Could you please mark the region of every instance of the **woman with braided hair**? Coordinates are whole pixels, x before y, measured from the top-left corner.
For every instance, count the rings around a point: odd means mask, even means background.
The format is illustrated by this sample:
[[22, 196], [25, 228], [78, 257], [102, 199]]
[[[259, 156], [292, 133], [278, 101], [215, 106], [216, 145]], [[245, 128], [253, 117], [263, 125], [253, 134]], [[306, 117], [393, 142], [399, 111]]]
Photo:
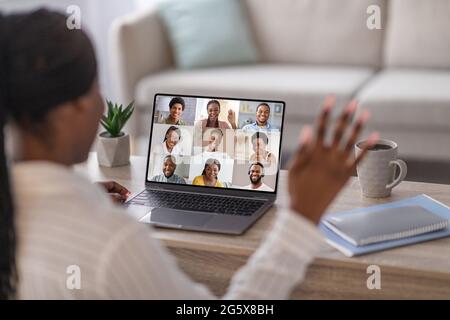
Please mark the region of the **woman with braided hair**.
[[[84, 30], [67, 30], [65, 15], [43, 9], [37, 11], [6, 16], [0, 15], [0, 299], [211, 299], [216, 297], [205, 286], [195, 283], [182, 272], [163, 245], [152, 237], [153, 229], [138, 222], [113, 203], [101, 188], [75, 173], [71, 166], [86, 160], [97, 131], [104, 107], [97, 79], [97, 65], [93, 47]], [[305, 129], [300, 142], [301, 146], [294, 156], [289, 174], [290, 209], [279, 209], [275, 223], [268, 236], [246, 265], [233, 277], [229, 290], [224, 298], [235, 299], [286, 299], [295, 285], [303, 279], [306, 269], [324, 242], [316, 226], [321, 216], [348, 179], [364, 152], [356, 159], [352, 159], [352, 147], [366, 119], [360, 117], [347, 143], [340, 143], [355, 109], [354, 104], [346, 109], [339, 120], [332, 146], [324, 145], [328, 118], [335, 98], [327, 98], [321, 115], [316, 140], [309, 129]], [[4, 127], [7, 122], [16, 127], [19, 157], [8, 163], [4, 145]], [[81, 276], [79, 285], [75, 289], [67, 286], [68, 267], [77, 266]], [[110, 183], [105, 189], [126, 197], [126, 189]], [[372, 146], [377, 137], [372, 137], [364, 150]]]

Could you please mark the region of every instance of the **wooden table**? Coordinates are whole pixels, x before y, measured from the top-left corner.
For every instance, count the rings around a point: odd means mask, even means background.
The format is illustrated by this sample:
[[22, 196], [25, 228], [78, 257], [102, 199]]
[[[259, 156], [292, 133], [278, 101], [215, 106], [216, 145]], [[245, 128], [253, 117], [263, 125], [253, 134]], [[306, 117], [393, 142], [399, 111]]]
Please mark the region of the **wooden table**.
[[[409, 246], [398, 248], [359, 257], [348, 258], [333, 248], [326, 246], [311, 265], [304, 281], [293, 291], [292, 298], [297, 299], [450, 299], [450, 237]], [[216, 295], [224, 295], [232, 276], [238, 268], [245, 264], [248, 258], [256, 249], [273, 221], [276, 208], [272, 208], [250, 229], [243, 236], [232, 236], [157, 228], [154, 236], [161, 240], [177, 258], [182, 269], [194, 279], [207, 285]], [[450, 206], [450, 186], [444, 185], [413, 182], [404, 182], [394, 190], [392, 196], [386, 199], [369, 199], [361, 196], [357, 179], [352, 178], [348, 184], [331, 206], [330, 211], [339, 211], [402, 199], [424, 193]], [[144, 186], [146, 159], [142, 157], [132, 157], [130, 166], [111, 168], [97, 166], [96, 153], [92, 153], [87, 163], [76, 167], [77, 171], [88, 176], [92, 181], [115, 180], [129, 188], [133, 192], [139, 192]], [[368, 290], [366, 283], [368, 278], [367, 269], [368, 265], [378, 265], [381, 270], [381, 289]], [[288, 201], [286, 189], [287, 171], [281, 171], [279, 196], [275, 205], [279, 205]]]

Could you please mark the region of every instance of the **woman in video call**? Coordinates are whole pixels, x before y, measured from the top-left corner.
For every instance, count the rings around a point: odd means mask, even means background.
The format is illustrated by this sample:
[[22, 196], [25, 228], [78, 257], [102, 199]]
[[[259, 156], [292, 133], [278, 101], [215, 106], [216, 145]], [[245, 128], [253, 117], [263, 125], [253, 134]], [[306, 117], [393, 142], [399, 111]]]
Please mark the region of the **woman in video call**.
[[[210, 100], [207, 104], [207, 112], [208, 116], [207, 119], [204, 119], [197, 122], [197, 126], [203, 128], [201, 129], [208, 128], [213, 128], [228, 129], [232, 128], [235, 129], [237, 128], [236, 121], [235, 112], [231, 108], [228, 112], [228, 120], [230, 124], [224, 121], [219, 121], [219, 115], [221, 111], [221, 106], [219, 101], [215, 100]], [[231, 128], [230, 126], [231, 123]]]
[[269, 142], [268, 136], [263, 132], [258, 131], [253, 134], [251, 138], [252, 148], [254, 152], [250, 157], [251, 162], [259, 162], [263, 163], [267, 167], [276, 166], [277, 160], [274, 154], [267, 150], [267, 146]]
[[[96, 135], [105, 106], [98, 86], [97, 67], [93, 46], [83, 30], [69, 30], [66, 26], [66, 15], [45, 10], [0, 17], [0, 127], [4, 126], [8, 118], [17, 132], [15, 162], [7, 161], [3, 129], [0, 136], [0, 299], [211, 299], [215, 297], [206, 286], [196, 283], [183, 272], [163, 244], [153, 237], [153, 228], [138, 222], [110, 200], [105, 191], [74, 171], [71, 166], [86, 160]], [[324, 143], [330, 111], [336, 100], [330, 96], [325, 101], [316, 136], [309, 127], [304, 130], [299, 141], [299, 150], [293, 155], [288, 176], [289, 208], [278, 208], [275, 223], [260, 246], [233, 278], [224, 299], [283, 299], [288, 297], [294, 286], [302, 280], [309, 264], [320, 251], [324, 241], [316, 226], [324, 212], [345, 184], [358, 163], [377, 139], [376, 135], [371, 137], [358, 158], [353, 157], [353, 146], [366, 120], [366, 116], [357, 118], [348, 140], [343, 138], [355, 110], [354, 103], [343, 112], [337, 123], [333, 143], [329, 145]], [[81, 290], [69, 290], [67, 286], [67, 267], [77, 265], [82, 273]]]
[[205, 132], [204, 136], [207, 135], [206, 142], [207, 140], [207, 144], [203, 149], [203, 157], [207, 154], [214, 154], [217, 159], [217, 157], [222, 158], [230, 158], [230, 157], [226, 151], [225, 153], [225, 148], [223, 144], [224, 135], [223, 130], [219, 129], [210, 129], [206, 131]]
[[207, 137], [203, 140], [207, 142], [206, 146], [203, 147], [203, 152], [199, 155], [204, 158], [207, 157], [211, 157], [223, 159], [228, 159], [231, 157], [224, 151], [223, 140], [223, 130], [215, 128], [213, 129], [209, 129], [204, 132], [204, 137]]
[[181, 138], [181, 133], [180, 129], [175, 126], [170, 126], [167, 130], [165, 134], [163, 142], [159, 145], [155, 146], [154, 153], [158, 154], [171, 155], [183, 155], [184, 151], [180, 142]]
[[193, 180], [192, 184], [195, 185], [201, 186], [224, 187], [224, 185], [218, 179], [218, 175], [220, 171], [221, 167], [221, 165], [219, 161], [215, 159], [209, 158], [206, 162], [203, 170], [200, 176], [196, 176]]
[[213, 129], [206, 131], [204, 135], [209, 134], [208, 140], [207, 138], [208, 143], [206, 147], [204, 147], [204, 152], [216, 152], [220, 151], [219, 146], [221, 145], [223, 138], [223, 134], [222, 130], [218, 129]]
[[179, 125], [186, 125], [186, 124], [181, 118], [183, 111], [184, 113], [185, 106], [185, 102], [183, 98], [179, 97], [173, 97], [169, 103], [169, 113], [168, 117], [163, 119], [160, 123], [164, 124]]

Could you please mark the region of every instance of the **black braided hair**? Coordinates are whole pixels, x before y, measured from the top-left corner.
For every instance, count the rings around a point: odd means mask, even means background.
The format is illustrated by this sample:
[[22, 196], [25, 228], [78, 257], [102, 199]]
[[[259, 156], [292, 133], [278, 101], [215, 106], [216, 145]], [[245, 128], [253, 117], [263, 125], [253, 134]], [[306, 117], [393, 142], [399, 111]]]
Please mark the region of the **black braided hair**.
[[9, 299], [16, 298], [18, 278], [16, 263], [16, 257], [17, 237], [14, 222], [14, 211], [8, 172], [3, 129], [8, 119], [12, 118], [19, 126], [24, 123], [38, 123], [43, 120], [50, 110], [65, 102], [73, 100], [86, 94], [91, 88], [97, 76], [97, 64], [93, 47], [87, 35], [81, 30], [69, 30], [66, 25], [67, 17], [63, 14], [43, 9], [27, 13], [4, 15], [0, 14], [0, 299]]

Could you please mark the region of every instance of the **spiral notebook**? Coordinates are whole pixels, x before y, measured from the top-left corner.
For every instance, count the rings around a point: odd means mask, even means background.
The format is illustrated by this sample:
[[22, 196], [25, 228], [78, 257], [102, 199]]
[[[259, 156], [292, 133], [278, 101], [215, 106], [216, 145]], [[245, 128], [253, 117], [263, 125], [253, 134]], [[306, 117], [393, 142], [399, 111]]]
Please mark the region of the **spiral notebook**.
[[348, 256], [357, 255], [434, 239], [450, 235], [449, 221], [450, 217], [450, 209], [446, 206], [426, 195], [421, 195], [416, 197], [394, 202], [344, 212], [328, 214], [321, 221], [320, 228], [327, 238], [327, 242]]
[[449, 224], [448, 220], [435, 214], [423, 207], [418, 205], [410, 205], [384, 209], [378, 211], [368, 212], [363, 210], [351, 214], [326, 217], [323, 222], [326, 226], [343, 238], [356, 246], [362, 246], [374, 243], [404, 238], [414, 236], [447, 228]]

